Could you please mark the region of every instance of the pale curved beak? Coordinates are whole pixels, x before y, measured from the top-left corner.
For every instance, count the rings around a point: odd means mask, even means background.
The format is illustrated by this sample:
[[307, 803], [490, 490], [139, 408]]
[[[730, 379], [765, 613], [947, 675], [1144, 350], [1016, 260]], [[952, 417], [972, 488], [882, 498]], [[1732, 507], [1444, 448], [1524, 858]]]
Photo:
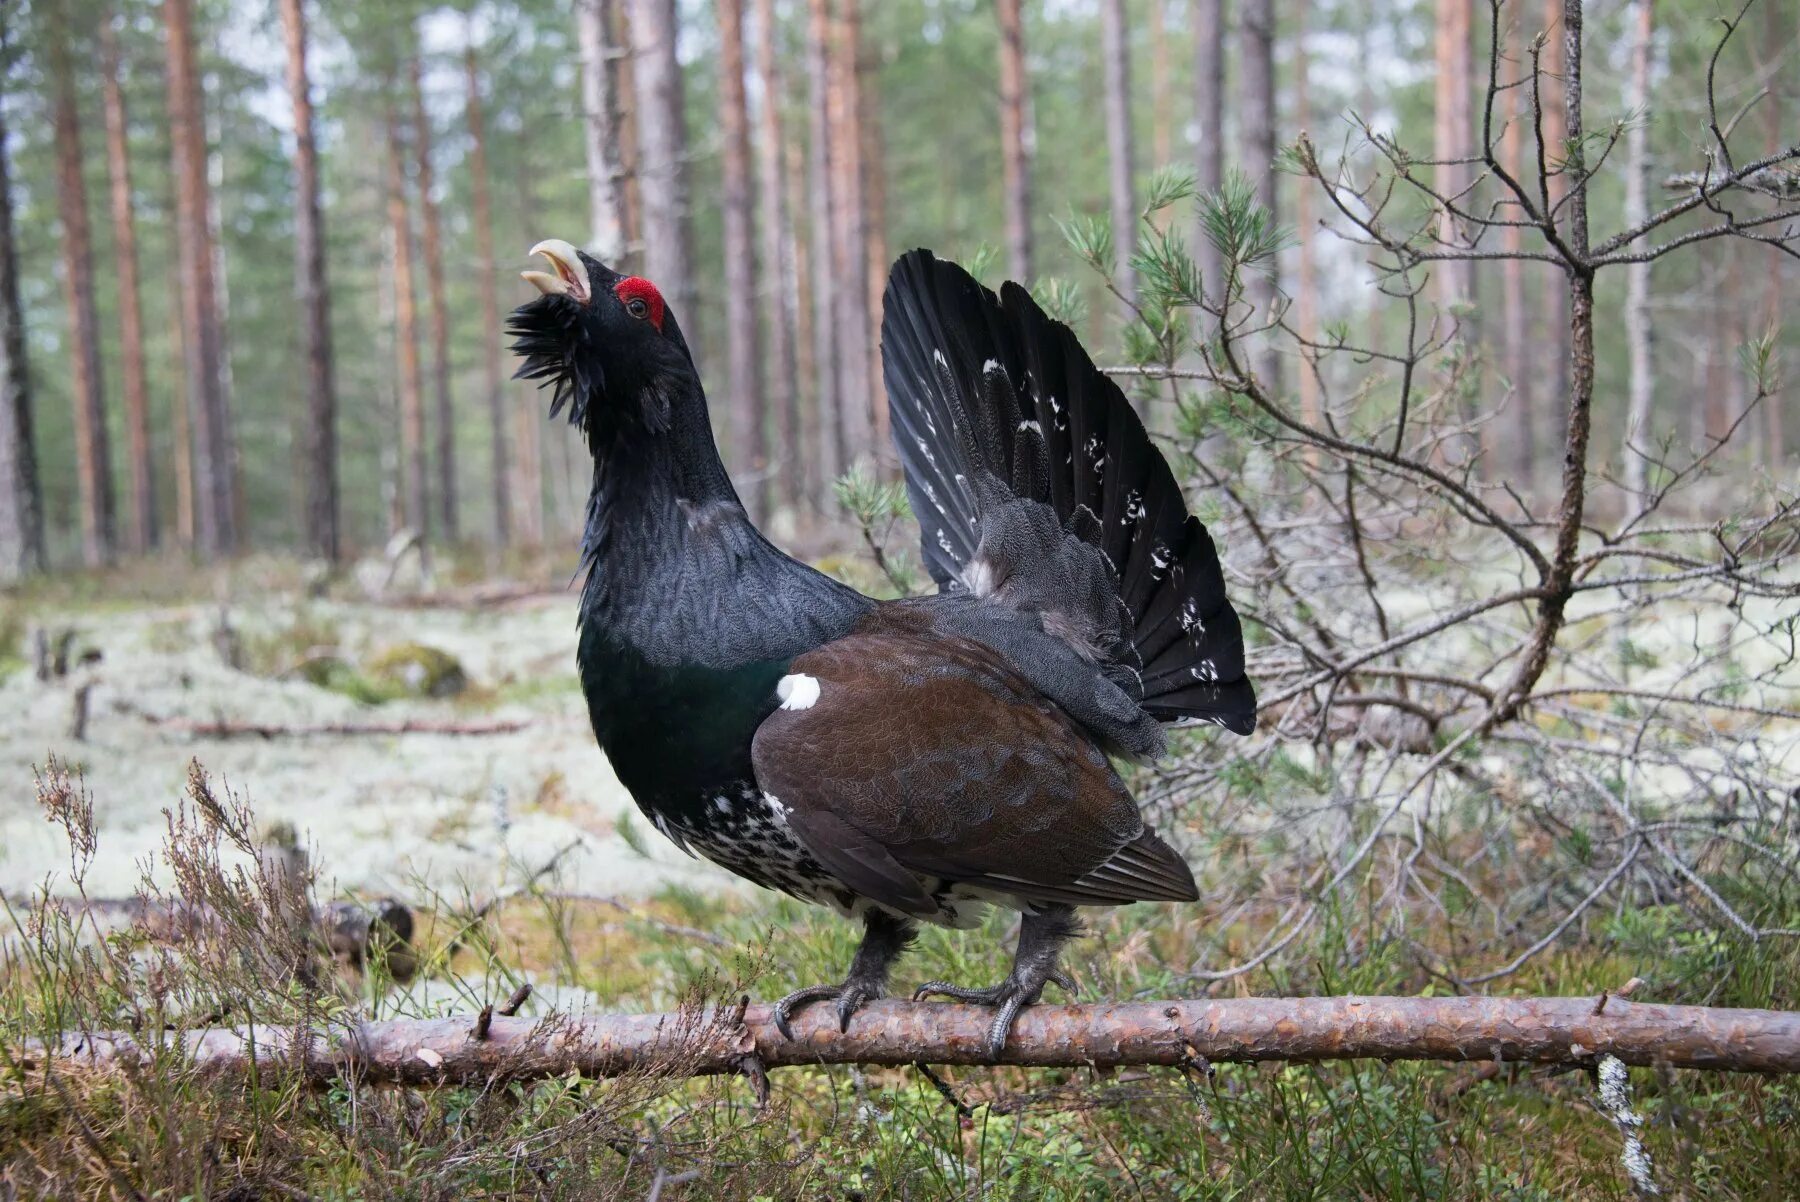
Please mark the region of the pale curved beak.
[[580, 303], [587, 303], [591, 298], [587, 273], [573, 244], [560, 239], [548, 239], [538, 243], [531, 248], [530, 254], [543, 256], [552, 267], [553, 273], [531, 270], [521, 272], [521, 277], [546, 295], [566, 295]]

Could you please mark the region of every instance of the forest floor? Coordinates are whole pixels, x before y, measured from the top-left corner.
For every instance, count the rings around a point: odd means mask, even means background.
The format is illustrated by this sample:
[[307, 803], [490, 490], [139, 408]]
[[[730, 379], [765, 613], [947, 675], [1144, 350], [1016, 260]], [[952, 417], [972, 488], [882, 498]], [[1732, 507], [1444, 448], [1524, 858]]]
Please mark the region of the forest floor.
[[[671, 883], [709, 889], [734, 887], [731, 877], [664, 844], [631, 846], [618, 830], [635, 810], [592, 739], [575, 674], [575, 592], [502, 584], [394, 602], [358, 598], [352, 586], [316, 598], [278, 578], [267, 592], [244, 573], [220, 589], [226, 601], [122, 594], [26, 596], [1, 621], [13, 646], [0, 648], [0, 877], [0, 895], [69, 891], [65, 841], [43, 821], [34, 797], [33, 775], [54, 755], [82, 774], [95, 802], [102, 844], [85, 882], [92, 896], [129, 896], [166, 832], [164, 812], [181, 798], [189, 762], [197, 760], [220, 781], [246, 796], [265, 827], [288, 826], [312, 855], [324, 890], [406, 898], [487, 894], [516, 882], [558, 855], [558, 880], [569, 889], [636, 897]], [[29, 661], [40, 628], [53, 640], [69, 631], [72, 662], [97, 652], [96, 663], [72, 663], [68, 676], [40, 683]], [[433, 651], [452, 657], [466, 680], [452, 697], [418, 696], [444, 666]], [[71, 734], [77, 694], [86, 689], [88, 718], [81, 739]], [[444, 728], [446, 732], [381, 733], [408, 724]], [[271, 729], [233, 732], [205, 729], [219, 722]], [[374, 733], [303, 733], [332, 725]]]
[[[64, 581], [18, 598], [0, 630], [0, 882], [12, 917], [0, 962], [0, 1197], [594, 1197], [846, 1199], [1341, 1198], [1627, 1199], [1619, 1136], [1584, 1074], [1449, 1063], [1221, 1066], [1208, 1078], [1163, 1069], [1102, 1074], [1082, 1070], [790, 1068], [772, 1074], [772, 1103], [759, 1110], [747, 1081], [658, 1075], [436, 1089], [316, 1088], [285, 1069], [247, 1082], [198, 1072], [171, 1054], [152, 1072], [64, 1079], [9, 1070], [9, 1042], [75, 1027], [239, 1021], [290, 1022], [307, 1013], [403, 1017], [472, 1012], [532, 982], [528, 1013], [669, 1010], [685, 1002], [762, 998], [842, 976], [858, 932], [834, 915], [740, 885], [648, 832], [592, 743], [574, 674], [574, 594], [540, 571], [541, 590], [444, 578], [434, 604], [370, 600], [368, 578], [311, 595], [297, 567], [251, 563], [207, 579]], [[1326, 903], [1286, 956], [1226, 981], [1206, 982], [1194, 967], [1237, 960], [1267, 933], [1243, 904], [1254, 882], [1193, 905], [1094, 910], [1068, 958], [1082, 1001], [1273, 994], [1431, 994], [1453, 988], [1433, 966], [1454, 951], [1445, 918], [1468, 908], [1458, 893], [1390, 895], [1373, 860]], [[1800, 1008], [1800, 940], [1752, 940], [1694, 925], [1673, 905], [1601, 908], [1494, 991], [1587, 996], [1641, 977], [1634, 1000]], [[384, 970], [304, 981], [262, 951], [273, 921], [265, 890], [230, 873], [249, 859], [181, 797], [193, 759], [245, 798], [261, 835], [290, 824], [312, 855], [317, 897], [394, 895], [415, 911], [417, 971], [401, 982]], [[1670, 1197], [1787, 1198], [1800, 1171], [1800, 1081], [1648, 1069], [1632, 1075], [1647, 1148]], [[136, 930], [92, 947], [76, 919], [37, 918], [21, 894], [129, 896], [152, 861], [153, 892], [241, 908], [214, 945], [169, 949]], [[979, 985], [1002, 977], [1010, 951], [1010, 916], [997, 913], [975, 932], [926, 931], [898, 970], [897, 990], [934, 976]], [[32, 780], [52, 752], [82, 773], [95, 807], [94, 850], [78, 887], [67, 826], [45, 821]], [[500, 734], [204, 735], [179, 726], [225, 719], [288, 728], [336, 723], [523, 723]], [[453, 656], [468, 680], [454, 699], [411, 697], [418, 646]], [[102, 656], [40, 683], [30, 664], [39, 627]], [[1219, 873], [1258, 871], [1245, 846], [1205, 846]], [[86, 738], [69, 733], [76, 692], [91, 682]], [[1433, 847], [1478, 875], [1480, 858], [1452, 840]]]

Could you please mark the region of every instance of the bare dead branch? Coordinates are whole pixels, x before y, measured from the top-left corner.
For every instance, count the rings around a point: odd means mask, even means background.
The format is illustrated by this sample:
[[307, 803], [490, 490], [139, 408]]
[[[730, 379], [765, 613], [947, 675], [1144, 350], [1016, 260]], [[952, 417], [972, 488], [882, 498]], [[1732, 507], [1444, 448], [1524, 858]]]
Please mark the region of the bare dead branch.
[[[1607, 1055], [1631, 1065], [1778, 1074], [1800, 1072], [1800, 1013], [1634, 1003], [1615, 997], [1598, 1014], [1594, 996], [1527, 998], [1259, 998], [1032, 1007], [1021, 1014], [1000, 1064], [1068, 1068], [1345, 1059], [1485, 1061], [1590, 1067]], [[477, 1040], [469, 1017], [360, 1023], [301, 1031], [275, 1027], [192, 1030], [163, 1045], [126, 1032], [69, 1033], [54, 1047], [27, 1045], [19, 1061], [25, 1070], [121, 1067], [172, 1053], [221, 1071], [243, 1071], [253, 1064], [300, 1064], [313, 1080], [356, 1079], [426, 1086], [503, 1076], [522, 1079], [568, 1074], [602, 1077], [675, 1069], [683, 1075], [736, 1074], [752, 1052], [765, 1068], [828, 1064], [989, 1064], [982, 1043], [990, 1015], [978, 1006], [886, 1000], [870, 1004], [842, 1034], [830, 1010], [810, 1009], [795, 1020], [796, 1039], [783, 1039], [765, 1006], [749, 1007], [738, 1024], [721, 1021], [698, 1026], [676, 1014], [611, 1015], [556, 1022], [547, 1038], [543, 1021], [494, 1014]]]

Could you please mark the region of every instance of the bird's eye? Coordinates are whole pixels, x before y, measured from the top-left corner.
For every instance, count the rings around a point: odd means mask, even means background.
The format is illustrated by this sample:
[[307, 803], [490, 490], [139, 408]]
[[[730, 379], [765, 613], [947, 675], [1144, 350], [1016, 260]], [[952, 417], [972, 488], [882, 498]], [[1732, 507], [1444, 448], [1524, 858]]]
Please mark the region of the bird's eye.
[[626, 303], [625, 308], [630, 315], [637, 319], [646, 319], [649, 314], [649, 305], [642, 297], [632, 297]]

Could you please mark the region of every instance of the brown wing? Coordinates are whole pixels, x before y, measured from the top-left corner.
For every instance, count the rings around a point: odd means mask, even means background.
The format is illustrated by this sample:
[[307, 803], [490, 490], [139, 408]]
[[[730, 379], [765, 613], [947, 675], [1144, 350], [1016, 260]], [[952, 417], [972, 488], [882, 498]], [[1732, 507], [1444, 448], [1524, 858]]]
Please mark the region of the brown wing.
[[935, 908], [915, 877], [930, 876], [1053, 903], [1118, 904], [1138, 900], [1191, 900], [1197, 895], [1188, 867], [1144, 823], [1122, 782], [1090, 738], [988, 648], [932, 630], [926, 622], [884, 607], [849, 635], [798, 658], [791, 666], [785, 706], [765, 720], [753, 740], [753, 759], [759, 786], [786, 807], [789, 826], [827, 867], [864, 895], [908, 912], [925, 913]]

